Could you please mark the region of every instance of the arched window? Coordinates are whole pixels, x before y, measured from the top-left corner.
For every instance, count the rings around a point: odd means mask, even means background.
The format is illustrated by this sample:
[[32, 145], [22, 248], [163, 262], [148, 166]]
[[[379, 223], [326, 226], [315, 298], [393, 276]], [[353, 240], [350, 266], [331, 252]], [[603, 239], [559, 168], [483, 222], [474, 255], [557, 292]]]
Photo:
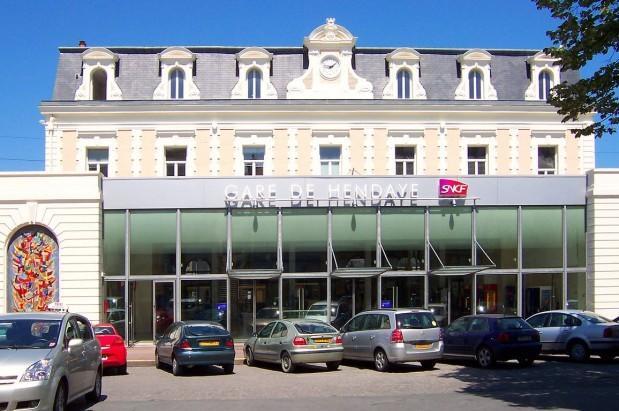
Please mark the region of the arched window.
[[252, 69], [247, 73], [248, 91], [248, 99], [257, 99], [261, 98], [261, 85], [262, 75], [259, 69]]
[[59, 250], [56, 238], [50, 231], [43, 227], [34, 225], [21, 228], [11, 239], [8, 249], [8, 257], [5, 261], [10, 261], [8, 268], [8, 304], [7, 311], [15, 312], [46, 311], [50, 303], [58, 301], [59, 265]]
[[398, 99], [411, 99], [411, 71], [404, 69], [398, 70], [397, 77]]
[[107, 74], [105, 70], [101, 69], [98, 69], [92, 72], [91, 81], [92, 99], [98, 101], [107, 100]]
[[183, 70], [179, 69], [173, 69], [170, 74], [170, 99], [184, 99], [184, 74]]
[[468, 75], [469, 85], [469, 99], [482, 99], [483, 80], [481, 72], [478, 70], [471, 70]]
[[539, 75], [538, 79], [539, 93], [539, 100], [547, 100], [550, 94], [550, 90], [552, 86], [551, 75], [547, 70], [543, 70]]

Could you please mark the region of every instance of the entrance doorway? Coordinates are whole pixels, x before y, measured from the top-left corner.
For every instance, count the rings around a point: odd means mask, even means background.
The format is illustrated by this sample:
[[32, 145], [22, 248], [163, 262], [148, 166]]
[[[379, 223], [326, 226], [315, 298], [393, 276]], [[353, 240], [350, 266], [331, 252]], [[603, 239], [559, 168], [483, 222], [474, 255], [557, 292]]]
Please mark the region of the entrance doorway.
[[377, 307], [377, 280], [373, 277], [365, 278], [333, 278], [331, 285], [332, 306], [331, 315], [331, 323], [337, 328], [341, 327], [353, 316], [360, 312], [373, 309]]
[[433, 311], [435, 318], [442, 326], [446, 326], [455, 320], [465, 315], [472, 314], [472, 289], [473, 275], [466, 275], [462, 276], [430, 276], [430, 280], [429, 301], [428, 308]]
[[278, 295], [278, 289], [279, 283], [277, 279], [231, 279], [230, 283], [231, 303], [230, 311], [231, 313], [231, 332], [234, 338], [243, 339], [249, 338], [253, 333], [258, 331], [268, 323], [280, 317]]
[[129, 302], [128, 309], [129, 313], [128, 330], [128, 340], [131, 344], [142, 341], [153, 341], [164, 332], [167, 327], [175, 320], [174, 281], [156, 281], [144, 280], [142, 281], [129, 281]]

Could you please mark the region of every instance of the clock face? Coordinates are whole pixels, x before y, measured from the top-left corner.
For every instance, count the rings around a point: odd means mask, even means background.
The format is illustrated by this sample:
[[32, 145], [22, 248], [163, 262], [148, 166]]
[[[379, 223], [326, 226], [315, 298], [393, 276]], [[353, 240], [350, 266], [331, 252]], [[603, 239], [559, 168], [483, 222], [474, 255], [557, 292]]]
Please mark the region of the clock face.
[[323, 58], [320, 64], [320, 70], [322, 75], [327, 78], [334, 78], [339, 74], [340, 70], [340, 62], [336, 57], [332, 56], [328, 56]]

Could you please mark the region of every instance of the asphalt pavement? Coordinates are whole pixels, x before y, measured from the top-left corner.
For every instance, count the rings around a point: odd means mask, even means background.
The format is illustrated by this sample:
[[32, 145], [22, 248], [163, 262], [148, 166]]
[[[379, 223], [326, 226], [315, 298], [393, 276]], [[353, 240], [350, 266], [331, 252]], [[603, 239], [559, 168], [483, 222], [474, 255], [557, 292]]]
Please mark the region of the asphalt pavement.
[[347, 362], [337, 371], [328, 372], [324, 366], [309, 366], [301, 368], [294, 374], [283, 374], [276, 365], [263, 365], [256, 367], [236, 365], [234, 374], [225, 376], [219, 367], [195, 368], [182, 377], [174, 377], [169, 370], [158, 370], [153, 367], [130, 367], [127, 375], [105, 375], [103, 383], [103, 396], [100, 402], [91, 405], [81, 400], [70, 407], [70, 411], [97, 410], [175, 410], [270, 410], [274, 409], [315, 410], [476, 410], [550, 409], [573, 410], [619, 410], [619, 360], [607, 364], [596, 359], [584, 364], [573, 364], [563, 357], [545, 357], [530, 368], [521, 369], [516, 362], [500, 363], [495, 369], [483, 370], [466, 363], [439, 363], [432, 371], [424, 371], [414, 363], [399, 366], [388, 373], [379, 373], [368, 364]]

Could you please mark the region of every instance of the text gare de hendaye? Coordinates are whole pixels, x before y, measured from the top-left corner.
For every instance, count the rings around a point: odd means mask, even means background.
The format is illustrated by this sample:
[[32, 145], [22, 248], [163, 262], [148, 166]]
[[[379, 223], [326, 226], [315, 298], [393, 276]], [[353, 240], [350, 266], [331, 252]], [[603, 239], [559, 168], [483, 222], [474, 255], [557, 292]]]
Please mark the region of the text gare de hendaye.
[[331, 183], [325, 186], [316, 187], [313, 183], [302, 184], [294, 183], [286, 187], [276, 184], [267, 184], [245, 185], [230, 184], [225, 187], [225, 199], [228, 205], [235, 207], [274, 207], [284, 202], [289, 206], [298, 207], [306, 206], [311, 207], [335, 203], [339, 205], [362, 206], [391, 205], [402, 205], [409, 204], [418, 198], [418, 184], [414, 183], [406, 184], [349, 184]]

